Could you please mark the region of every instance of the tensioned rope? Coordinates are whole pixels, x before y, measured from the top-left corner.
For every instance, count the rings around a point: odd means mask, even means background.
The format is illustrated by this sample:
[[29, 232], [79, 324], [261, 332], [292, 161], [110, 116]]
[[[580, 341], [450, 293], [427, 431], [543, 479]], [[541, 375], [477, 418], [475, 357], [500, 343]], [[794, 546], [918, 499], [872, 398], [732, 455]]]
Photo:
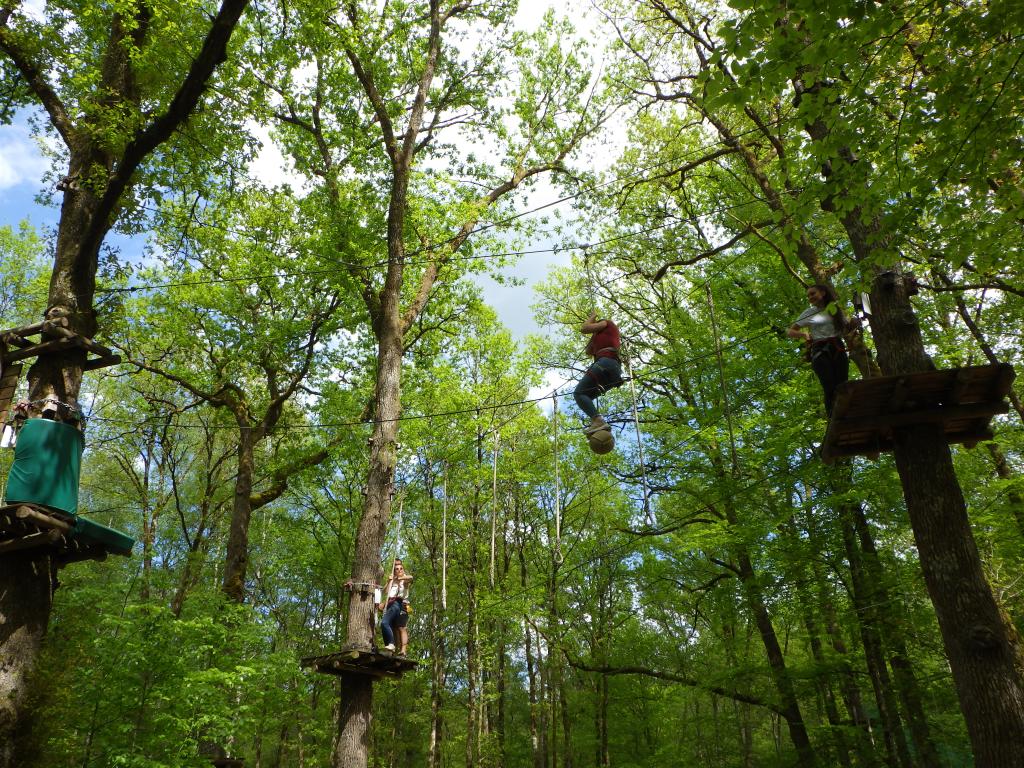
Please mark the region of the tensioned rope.
[[[500, 409], [516, 405], [543, 402], [554, 395], [547, 394], [542, 396], [517, 400], [494, 404], [484, 404], [452, 410], [402, 416], [392, 418], [361, 421], [328, 422], [309, 424], [289, 424], [288, 429], [329, 429], [377, 424], [392, 421], [401, 422], [428, 419], [444, 416], [463, 415], [483, 411]], [[689, 358], [680, 362], [647, 371], [634, 377], [641, 381], [661, 372], [687, 366], [699, 361], [716, 356], [714, 351]], [[88, 417], [90, 422], [139, 426], [147, 420], [129, 420], [93, 415]], [[775, 333], [774, 329], [770, 328], [723, 346], [723, 349], [739, 346]], [[236, 430], [237, 426], [229, 425], [175, 424], [174, 429], [217, 429]], [[566, 388], [553, 394], [559, 398], [572, 395], [572, 389]]]

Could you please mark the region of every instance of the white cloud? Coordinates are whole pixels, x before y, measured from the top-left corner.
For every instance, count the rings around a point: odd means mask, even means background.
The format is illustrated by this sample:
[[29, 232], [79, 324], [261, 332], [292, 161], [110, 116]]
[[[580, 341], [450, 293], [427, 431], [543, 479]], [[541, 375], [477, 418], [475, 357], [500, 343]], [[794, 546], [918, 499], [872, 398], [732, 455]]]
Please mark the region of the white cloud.
[[267, 186], [277, 186], [288, 183], [295, 190], [305, 189], [307, 182], [303, 177], [293, 171], [290, 164], [271, 137], [269, 127], [250, 120], [247, 127], [261, 143], [261, 148], [255, 159], [250, 163], [249, 172], [252, 177]]
[[[561, 372], [549, 368], [545, 373], [542, 385], [530, 388], [527, 395], [528, 399], [546, 398], [539, 402], [540, 409], [547, 415], [551, 414], [553, 405], [552, 394], [556, 392], [564, 392], [571, 382], [563, 376]], [[564, 396], [559, 398], [559, 406], [560, 412], [568, 407], [576, 408]]]
[[24, 183], [38, 184], [48, 167], [48, 162], [41, 152], [39, 147], [25, 126], [16, 124], [0, 126], [0, 191]]

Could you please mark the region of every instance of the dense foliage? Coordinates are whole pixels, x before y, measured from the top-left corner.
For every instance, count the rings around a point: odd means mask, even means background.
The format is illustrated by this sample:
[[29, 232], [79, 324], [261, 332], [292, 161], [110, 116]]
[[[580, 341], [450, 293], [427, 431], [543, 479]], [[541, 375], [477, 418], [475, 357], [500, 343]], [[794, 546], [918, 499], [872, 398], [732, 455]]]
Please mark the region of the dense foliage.
[[[607, 50], [593, 53], [550, 15], [538, 32], [515, 31], [511, 2], [440, 3], [448, 22], [406, 199], [403, 368], [396, 485], [382, 563], [400, 553], [414, 578], [410, 630], [416, 671], [376, 685], [370, 764], [382, 766], [972, 766], [972, 745], [891, 456], [822, 464], [816, 451], [825, 425], [819, 386], [784, 330], [804, 306], [804, 285], [831, 280], [847, 310], [883, 268], [916, 273], [914, 308], [928, 354], [939, 368], [1022, 359], [1024, 191], [1022, 180], [1024, 14], [1011, 2], [935, 4], [648, 0], [599, 2]], [[335, 678], [300, 669], [300, 660], [342, 645], [368, 467], [380, 320], [373, 303], [397, 257], [388, 230], [395, 156], [378, 130], [405, 117], [426, 57], [430, 2], [331, 5], [310, 1], [253, 6], [216, 90], [226, 116], [219, 126], [206, 108], [183, 135], [181, 148], [147, 168], [122, 228], [147, 235], [144, 261], [103, 264], [97, 293], [98, 339], [121, 350], [125, 364], [85, 379], [89, 414], [81, 512], [139, 539], [133, 558], [74, 564], [61, 571], [48, 636], [33, 679], [31, 758], [37, 766], [201, 766], [219, 749], [256, 767], [330, 764], [344, 692]], [[1024, 632], [1024, 412], [1015, 387], [993, 442], [952, 451], [986, 577], [1009, 622]], [[569, 386], [544, 390], [546, 370], [577, 378], [585, 365], [578, 326], [593, 305], [622, 327], [632, 382], [601, 399], [617, 434], [617, 451], [602, 458], [587, 451]], [[514, 340], [485, 303], [477, 274], [517, 275], [510, 253], [545, 236], [573, 257], [539, 287], [534, 309], [546, 335]], [[28, 324], [45, 311], [48, 242], [29, 228], [0, 228], [0, 326]], [[174, 43], [197, 18], [153, 3], [154, 43], [135, 52], [150, 79], [188, 53]], [[72, 4], [48, 3], [41, 48], [101, 38], [108, 30]], [[247, 170], [260, 124], [291, 163], [295, 184], [272, 188]], [[534, 216], [546, 200], [530, 186], [544, 172], [561, 186], [563, 224]], [[242, 566], [230, 529], [242, 506], [248, 527]], [[28, 104], [27, 94], [4, 69], [6, 101]], [[67, 87], [83, 105], [94, 81], [80, 74]], [[860, 370], [875, 371], [868, 323]], [[624, 136], [607, 156], [610, 115]], [[360, 61], [372, 61], [373, 100]]]

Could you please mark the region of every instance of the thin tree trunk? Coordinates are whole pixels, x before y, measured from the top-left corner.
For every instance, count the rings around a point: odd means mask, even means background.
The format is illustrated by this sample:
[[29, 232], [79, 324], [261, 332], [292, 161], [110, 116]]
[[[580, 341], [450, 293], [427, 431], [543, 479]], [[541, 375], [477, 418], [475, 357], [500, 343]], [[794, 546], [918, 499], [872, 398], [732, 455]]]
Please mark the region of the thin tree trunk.
[[[480, 735], [484, 719], [481, 711], [479, 630], [477, 611], [477, 594], [478, 552], [482, 521], [479, 480], [475, 480], [472, 501], [470, 507], [470, 530], [467, 545], [468, 556], [465, 575], [466, 589], [465, 593], [466, 615], [466, 645], [467, 667], [466, 671], [467, 699], [466, 748], [465, 752], [466, 768], [476, 768], [480, 755]], [[483, 460], [482, 433], [478, 426], [476, 438], [476, 469], [481, 469]]]
[[910, 759], [909, 752], [904, 736], [895, 697], [886, 666], [875, 603], [876, 596], [869, 576], [865, 573], [862, 554], [857, 544], [854, 525], [851, 518], [857, 511], [851, 506], [844, 506], [840, 511], [843, 539], [851, 572], [852, 596], [859, 626], [869, 678], [872, 683], [886, 747], [887, 763], [891, 768], [907, 765]]
[[[852, 766], [849, 748], [842, 727], [842, 723], [830, 679], [819, 676], [816, 680], [816, 685], [823, 700], [827, 719], [838, 759], [838, 763], [843, 766]], [[824, 656], [822, 643], [818, 626], [813, 614], [805, 605], [804, 610], [804, 621], [808, 634], [813, 659], [818, 664], [824, 667], [826, 661]]]
[[[574, 762], [574, 754], [572, 746], [572, 720], [567, 692], [567, 688], [564, 680], [564, 676], [560, 675], [559, 690], [560, 711], [562, 722], [562, 735], [563, 743], [562, 747], [563, 755], [563, 763], [564, 768], [573, 768]], [[561, 658], [557, 662], [561, 667]]]
[[875, 543], [862, 507], [856, 504], [851, 510], [854, 525], [864, 557], [864, 566], [873, 589], [866, 597], [873, 606], [885, 644], [889, 649], [889, 663], [896, 681], [896, 687], [911, 734], [917, 756], [917, 762], [924, 768], [940, 768], [941, 762], [931, 737], [919, 687], [910, 662], [902, 629], [903, 623], [899, 616], [879, 559]]
[[245, 583], [249, 554], [249, 528], [252, 510], [251, 500], [255, 467], [254, 453], [255, 443], [252, 427], [241, 414], [236, 414], [239, 419], [237, 458], [237, 473], [235, 479], [232, 512], [226, 551], [222, 590], [229, 599], [236, 603], [243, 603], [245, 595]]
[[[998, 443], [988, 441], [986, 448], [992, 458], [995, 471], [1000, 480], [1012, 481], [1016, 479], [1007, 462], [1006, 457]], [[1024, 497], [1016, 488], [1012, 487], [1007, 491], [1007, 499], [1020, 533], [1024, 537]]]
[[743, 586], [744, 595], [748, 608], [751, 612], [765, 648], [772, 680], [780, 698], [781, 706], [779, 710], [787, 723], [791, 740], [797, 752], [797, 764], [806, 768], [817, 765], [816, 757], [800, 709], [797, 697], [785, 663], [785, 657], [756, 577], [749, 555], [742, 550], [737, 553], [737, 573]]

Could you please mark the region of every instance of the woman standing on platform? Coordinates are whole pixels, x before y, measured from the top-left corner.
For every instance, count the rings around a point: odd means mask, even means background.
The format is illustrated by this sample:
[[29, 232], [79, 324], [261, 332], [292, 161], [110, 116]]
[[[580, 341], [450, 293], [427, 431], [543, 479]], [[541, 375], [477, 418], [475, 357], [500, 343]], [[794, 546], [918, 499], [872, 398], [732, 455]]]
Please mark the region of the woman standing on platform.
[[409, 601], [409, 587], [414, 577], [406, 573], [401, 559], [396, 557], [394, 562], [392, 575], [385, 584], [383, 590], [384, 598], [378, 608], [384, 612], [381, 624], [381, 630], [385, 644], [384, 649], [392, 652], [396, 650], [395, 639], [396, 629], [399, 641], [398, 655], [407, 655], [408, 633], [407, 629]]
[[846, 318], [840, 307], [836, 293], [832, 286], [820, 283], [807, 287], [807, 297], [812, 306], [802, 313], [787, 331], [789, 338], [802, 339], [807, 347], [807, 356], [823, 388], [826, 416], [831, 417], [837, 387], [849, 378], [849, 362], [843, 338], [848, 325]]

